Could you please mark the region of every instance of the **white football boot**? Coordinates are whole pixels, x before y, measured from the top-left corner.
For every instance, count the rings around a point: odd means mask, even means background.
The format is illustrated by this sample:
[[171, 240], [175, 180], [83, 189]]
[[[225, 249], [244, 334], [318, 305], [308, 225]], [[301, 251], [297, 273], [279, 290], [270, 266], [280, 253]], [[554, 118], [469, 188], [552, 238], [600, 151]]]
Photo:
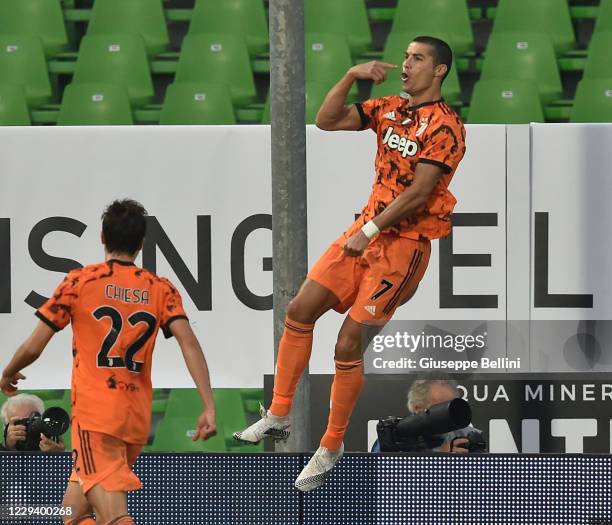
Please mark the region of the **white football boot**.
[[286, 441], [290, 434], [290, 420], [289, 416], [274, 416], [260, 404], [260, 411], [261, 419], [240, 432], [235, 432], [233, 436], [235, 440], [246, 443], [255, 444], [259, 443], [264, 438], [269, 437], [276, 441]]
[[295, 482], [295, 487], [303, 492], [311, 491], [323, 485], [335, 465], [342, 456], [344, 452], [344, 445], [343, 442], [337, 451], [333, 452], [324, 447], [319, 447], [308, 463], [301, 472]]

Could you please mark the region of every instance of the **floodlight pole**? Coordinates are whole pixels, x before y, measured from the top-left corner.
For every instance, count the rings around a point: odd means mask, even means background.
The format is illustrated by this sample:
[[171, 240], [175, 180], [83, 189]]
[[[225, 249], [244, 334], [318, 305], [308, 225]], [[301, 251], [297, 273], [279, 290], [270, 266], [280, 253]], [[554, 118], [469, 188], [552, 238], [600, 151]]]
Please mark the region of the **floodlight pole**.
[[[305, 107], [304, 80], [304, 0], [269, 0], [270, 56], [272, 203], [273, 249], [273, 286], [275, 363], [278, 355], [278, 345], [283, 332], [286, 309], [289, 302], [297, 293], [307, 273], [307, 217]], [[310, 381], [307, 367], [301, 380], [293, 402], [291, 436], [286, 445], [280, 444], [276, 446], [276, 451], [301, 452], [310, 450]]]

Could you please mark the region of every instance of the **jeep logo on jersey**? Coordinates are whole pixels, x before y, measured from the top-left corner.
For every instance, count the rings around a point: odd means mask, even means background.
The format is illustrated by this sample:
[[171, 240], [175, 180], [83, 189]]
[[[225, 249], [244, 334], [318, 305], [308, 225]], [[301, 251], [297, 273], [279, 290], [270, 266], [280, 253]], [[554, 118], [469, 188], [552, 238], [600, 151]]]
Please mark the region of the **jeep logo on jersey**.
[[388, 147], [392, 149], [397, 149], [401, 154], [402, 158], [406, 158], [408, 156], [413, 156], [417, 153], [418, 147], [417, 143], [399, 135], [395, 131], [393, 127], [389, 127], [386, 131], [383, 140], [383, 144], [387, 144]]

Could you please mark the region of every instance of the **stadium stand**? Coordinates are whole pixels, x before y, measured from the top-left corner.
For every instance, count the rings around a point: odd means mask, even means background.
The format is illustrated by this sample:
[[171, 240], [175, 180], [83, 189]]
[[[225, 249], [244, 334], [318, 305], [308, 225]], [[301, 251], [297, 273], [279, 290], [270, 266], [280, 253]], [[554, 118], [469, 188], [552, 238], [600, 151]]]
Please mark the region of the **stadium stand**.
[[[72, 84], [101, 82], [128, 85], [134, 123], [148, 123], [169, 122], [165, 102], [172, 105], [177, 88], [168, 86], [190, 82], [203, 83], [218, 82], [231, 84], [234, 119], [241, 123], [258, 123], [267, 120], [265, 103], [268, 97], [270, 68], [266, 0], [126, 0], [119, 2], [112, 0], [0, 0], [0, 84], [17, 84], [23, 88], [30, 111], [29, 120], [33, 125], [57, 123], [65, 86]], [[455, 69], [445, 83], [443, 96], [464, 116], [468, 115], [474, 87], [479, 80], [534, 79], [539, 85], [545, 121], [561, 122], [569, 120], [578, 83], [583, 78], [605, 78], [610, 76], [605, 50], [612, 27], [612, 0], [335, 0], [305, 0], [307, 81], [330, 85], [352, 64], [380, 58], [401, 64], [403, 35], [445, 34], [455, 53]], [[102, 69], [89, 65], [89, 75], [85, 75], [89, 39], [107, 37], [109, 31], [121, 38], [141, 38], [146, 52], [139, 52], [139, 66], [125, 69], [120, 60], [102, 60]], [[390, 83], [375, 87], [369, 82], [359, 81], [350, 94], [354, 100], [398, 92], [392, 76]], [[501, 41], [510, 33], [516, 35], [515, 48], [500, 51]], [[141, 76], [141, 92], [133, 85], [135, 71]], [[500, 53], [512, 62], [507, 69], [500, 63]], [[211, 117], [218, 123], [228, 123], [228, 111], [225, 116]], [[526, 42], [529, 34], [528, 49], [516, 49], [517, 42]], [[542, 41], [549, 37], [553, 58]], [[18, 121], [26, 125], [23, 115]]]

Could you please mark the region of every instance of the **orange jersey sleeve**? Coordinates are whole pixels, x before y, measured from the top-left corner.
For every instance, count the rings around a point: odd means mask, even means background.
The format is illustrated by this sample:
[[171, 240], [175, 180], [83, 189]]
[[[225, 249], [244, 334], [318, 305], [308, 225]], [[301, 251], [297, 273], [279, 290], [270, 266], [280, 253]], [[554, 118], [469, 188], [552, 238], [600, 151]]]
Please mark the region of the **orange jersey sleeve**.
[[427, 163], [439, 166], [446, 173], [450, 173], [455, 171], [464, 154], [464, 135], [463, 126], [459, 119], [451, 116], [443, 116], [445, 118], [435, 119], [426, 130], [422, 139], [423, 147], [418, 163]]
[[78, 297], [78, 291], [81, 274], [81, 268], [70, 272], [58, 286], [52, 295], [43, 306], [38, 309], [35, 314], [36, 316], [57, 332], [63, 329], [70, 323], [74, 305]]
[[371, 129], [376, 131], [379, 123], [379, 118], [380, 112], [383, 107], [385, 102], [385, 98], [381, 98], [377, 99], [370, 99], [360, 103], [355, 104], [356, 107], [361, 119], [361, 123], [360, 130]]
[[160, 285], [163, 289], [163, 300], [160, 313], [161, 317], [160, 322], [160, 326], [166, 338], [173, 337], [170, 328], [171, 323], [179, 319], [188, 319], [183, 306], [181, 297], [178, 291], [167, 278], [160, 278]]

